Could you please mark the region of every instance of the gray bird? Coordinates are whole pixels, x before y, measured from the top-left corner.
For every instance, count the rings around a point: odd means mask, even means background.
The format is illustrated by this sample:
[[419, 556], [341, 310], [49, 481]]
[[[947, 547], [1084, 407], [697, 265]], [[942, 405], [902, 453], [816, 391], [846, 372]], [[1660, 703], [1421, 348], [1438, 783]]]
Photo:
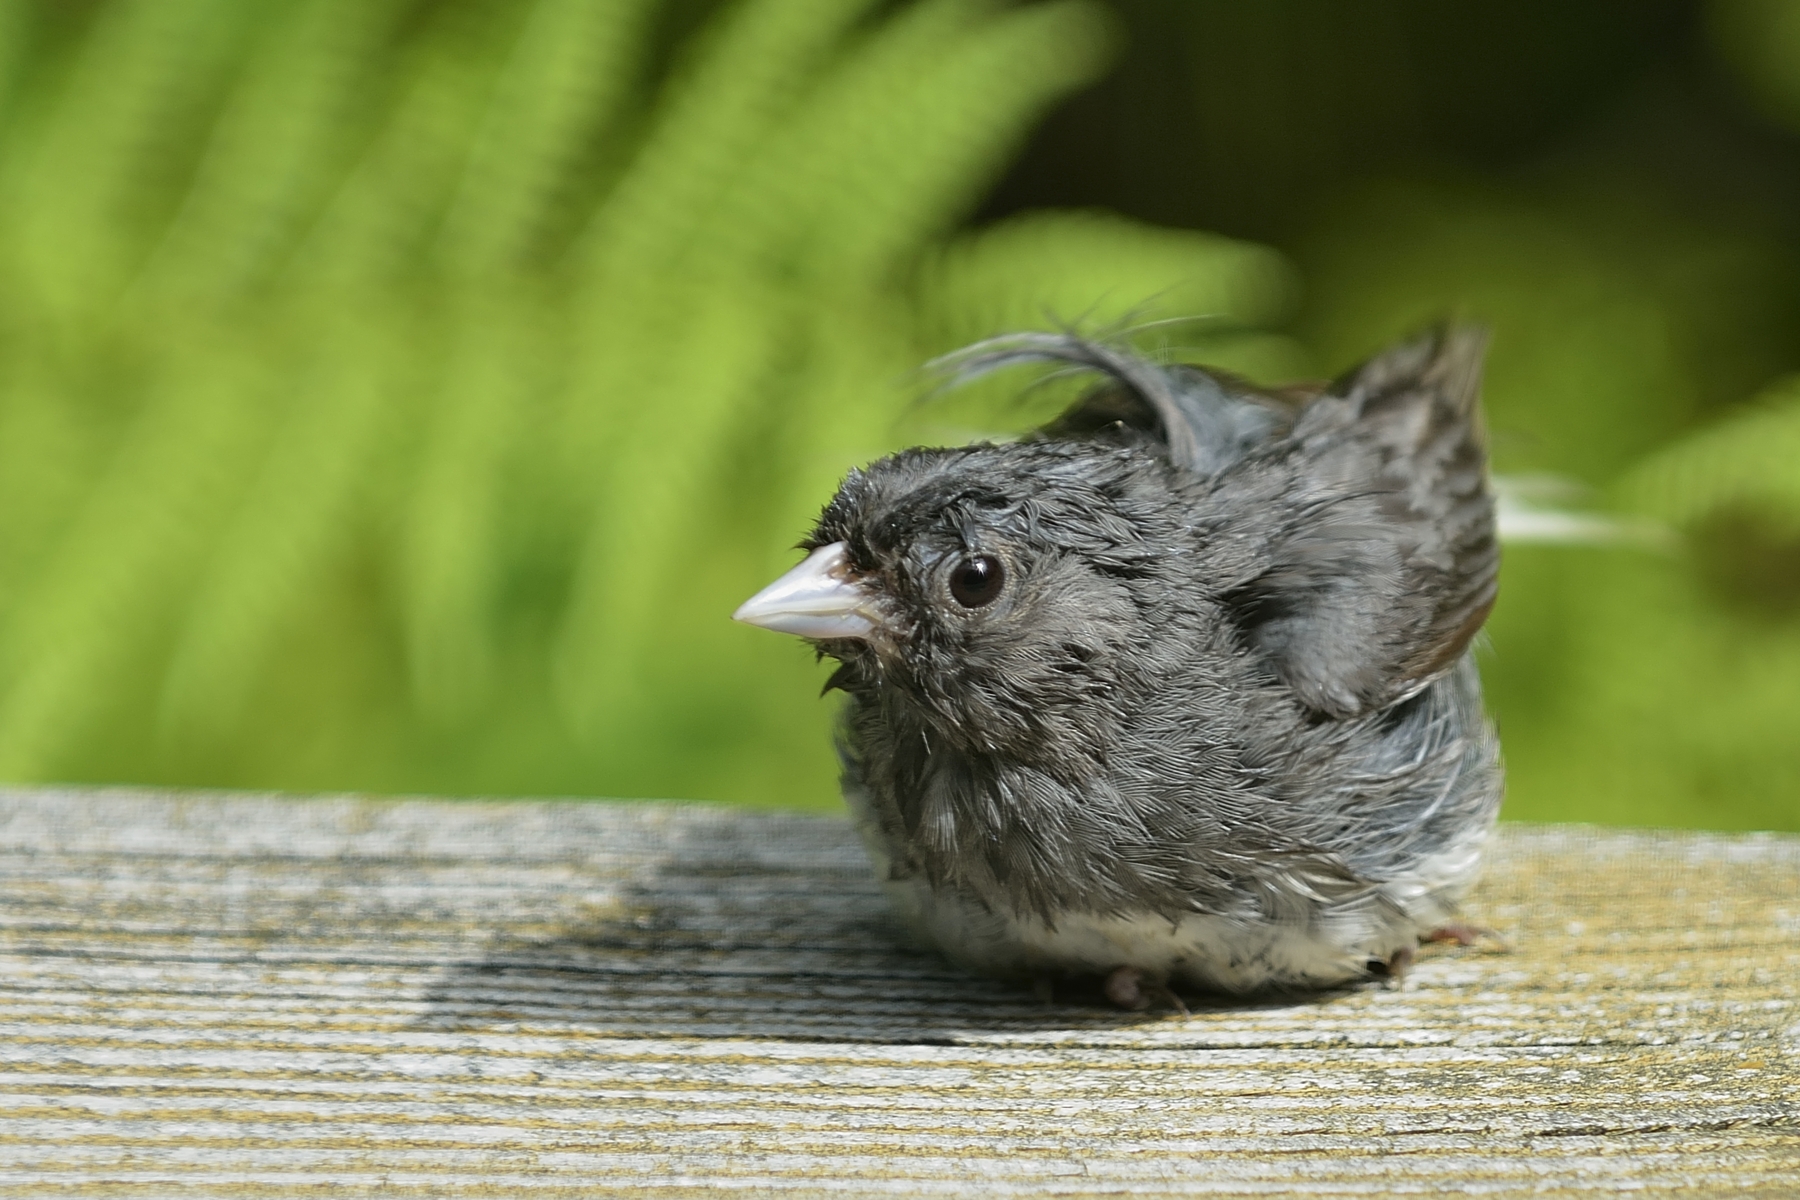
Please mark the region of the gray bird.
[[1327, 387], [1269, 393], [1216, 370], [1158, 364], [1109, 345], [1056, 334], [1022, 334], [978, 344], [949, 361], [963, 380], [1026, 361], [1094, 372], [1099, 384], [1052, 423], [1019, 442], [903, 451], [850, 473], [802, 546], [807, 558], [736, 611], [737, 620], [802, 636], [840, 664], [828, 683], [849, 696], [839, 738], [845, 796], [895, 905], [915, 930], [953, 960], [984, 972], [1029, 978], [1099, 977], [1113, 1003], [1140, 1008], [1177, 986], [1227, 992], [1324, 987], [1405, 970], [1421, 940], [1470, 936], [1454, 919], [1501, 801], [1501, 769], [1469, 647], [1495, 600], [1498, 553], [1478, 402], [1483, 337], [1467, 329], [1440, 329], [1393, 347]]

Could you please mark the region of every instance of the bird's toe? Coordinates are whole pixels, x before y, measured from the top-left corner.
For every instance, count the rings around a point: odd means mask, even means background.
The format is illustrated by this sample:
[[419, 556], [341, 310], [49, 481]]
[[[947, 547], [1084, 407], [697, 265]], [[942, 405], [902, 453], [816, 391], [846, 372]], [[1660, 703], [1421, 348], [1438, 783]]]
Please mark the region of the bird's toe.
[[1151, 988], [1143, 971], [1133, 967], [1123, 966], [1114, 969], [1107, 977], [1103, 986], [1104, 995], [1113, 1004], [1122, 1009], [1138, 1011], [1148, 1008], [1151, 1002]]
[[1416, 953], [1412, 946], [1402, 946], [1384, 959], [1374, 958], [1369, 961], [1368, 968], [1372, 975], [1386, 979], [1390, 985], [1396, 986], [1403, 980], [1415, 961]]
[[1420, 937], [1421, 944], [1452, 943], [1460, 947], [1472, 946], [1483, 940], [1490, 940], [1505, 949], [1507, 944], [1494, 930], [1464, 922], [1455, 921], [1443, 923]]

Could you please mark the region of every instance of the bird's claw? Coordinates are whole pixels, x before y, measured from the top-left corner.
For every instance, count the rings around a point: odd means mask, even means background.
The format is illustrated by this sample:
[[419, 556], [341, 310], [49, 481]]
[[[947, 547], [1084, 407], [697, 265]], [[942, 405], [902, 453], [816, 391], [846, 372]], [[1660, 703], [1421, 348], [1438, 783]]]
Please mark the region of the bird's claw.
[[1403, 946], [1393, 952], [1385, 959], [1371, 959], [1368, 966], [1371, 975], [1384, 979], [1389, 988], [1400, 986], [1416, 959], [1416, 952], [1412, 946]]
[[1184, 1001], [1163, 982], [1152, 978], [1137, 967], [1121, 966], [1109, 973], [1102, 987], [1106, 998], [1117, 1007], [1131, 1011], [1143, 1011], [1158, 1003], [1176, 1010], [1185, 1016], [1191, 1014]]
[[1471, 947], [1484, 940], [1494, 942], [1501, 951], [1511, 950], [1509, 944], [1495, 930], [1464, 922], [1447, 922], [1422, 935], [1420, 939], [1421, 944], [1429, 944], [1450, 942], [1460, 947]]
[[[1485, 939], [1495, 942], [1503, 952], [1511, 947], [1493, 930], [1463, 922], [1448, 922], [1418, 936], [1419, 944], [1453, 943], [1460, 947], [1470, 947]], [[1402, 946], [1384, 959], [1376, 958], [1369, 961], [1368, 968], [1371, 975], [1385, 980], [1390, 988], [1399, 986], [1416, 961], [1417, 953], [1413, 946]]]

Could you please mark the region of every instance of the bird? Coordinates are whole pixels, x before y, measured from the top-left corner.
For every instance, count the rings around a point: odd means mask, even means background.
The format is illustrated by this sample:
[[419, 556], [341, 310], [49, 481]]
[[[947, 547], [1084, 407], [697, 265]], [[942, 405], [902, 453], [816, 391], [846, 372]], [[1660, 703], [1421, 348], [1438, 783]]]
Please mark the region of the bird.
[[892, 904], [919, 939], [970, 970], [1049, 985], [1089, 978], [1119, 1007], [1137, 1010], [1181, 995], [1311, 991], [1403, 976], [1423, 942], [1475, 938], [1458, 913], [1499, 810], [1503, 778], [1497, 736], [1485, 715], [1473, 645], [1497, 595], [1499, 553], [1479, 394], [1486, 334], [1446, 322], [1400, 341], [1329, 383], [1270, 389], [1206, 366], [1156, 361], [1125, 344], [1066, 332], [1025, 332], [985, 340], [937, 364], [955, 384], [1027, 363], [1092, 377], [1089, 388], [1053, 421], [1016, 440], [906, 449], [849, 472], [800, 547], [805, 559], [736, 610], [737, 621], [803, 637], [837, 665], [825, 687], [846, 694], [837, 734], [844, 798]]

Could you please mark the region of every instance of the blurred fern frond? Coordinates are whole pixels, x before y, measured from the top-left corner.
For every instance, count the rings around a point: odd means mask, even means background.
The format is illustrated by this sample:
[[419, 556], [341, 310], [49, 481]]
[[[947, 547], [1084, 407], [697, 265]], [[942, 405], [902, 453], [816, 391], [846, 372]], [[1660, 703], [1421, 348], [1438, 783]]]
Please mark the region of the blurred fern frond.
[[1786, 380], [1771, 388], [1743, 410], [1648, 457], [1625, 480], [1620, 488], [1629, 505], [1656, 517], [1687, 528], [1725, 510], [1752, 510], [1800, 537], [1800, 380]]
[[1254, 333], [1282, 304], [1285, 268], [1266, 251], [1102, 217], [1046, 217], [956, 239], [950, 233], [1045, 107], [1095, 75], [1109, 54], [1109, 25], [1086, 0], [1010, 5], [977, 0], [735, 0], [671, 53], [656, 0], [269, 0], [97, 0], [79, 21], [51, 20], [52, 0], [6, 5], [0, 179], [0, 775], [290, 787], [688, 794], [802, 804], [827, 800], [831, 767], [802, 649], [731, 626], [725, 614], [774, 569], [842, 470], [902, 437], [910, 368], [956, 336], [1174, 296], [1216, 315], [1254, 358], [1292, 357], [1289, 345]]

